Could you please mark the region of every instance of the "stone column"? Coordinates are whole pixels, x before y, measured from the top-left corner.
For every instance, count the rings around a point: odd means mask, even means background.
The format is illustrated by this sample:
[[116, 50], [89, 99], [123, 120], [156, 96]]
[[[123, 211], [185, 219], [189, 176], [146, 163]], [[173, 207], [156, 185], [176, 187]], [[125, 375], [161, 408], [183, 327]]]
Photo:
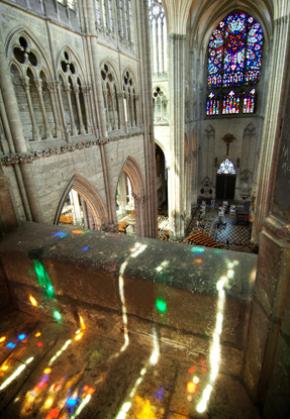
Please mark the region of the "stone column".
[[80, 126], [80, 134], [85, 134], [85, 132], [82, 115], [80, 103], [79, 96], [79, 92], [80, 90], [78, 86], [74, 86], [73, 91], [75, 95], [77, 105], [77, 109]]
[[71, 134], [69, 131], [66, 121], [65, 117], [65, 113], [63, 104], [62, 95], [63, 93], [66, 94], [65, 91], [65, 87], [59, 82], [57, 82], [57, 90], [59, 98], [60, 107], [61, 113], [62, 123], [64, 131], [64, 133], [66, 141], [68, 141]]
[[[259, 240], [259, 235], [264, 221], [269, 210], [272, 179], [270, 168], [273, 164], [275, 152], [275, 140], [281, 128], [281, 123], [279, 115], [280, 104], [284, 97], [283, 84], [283, 79], [282, 75], [288, 71], [289, 59], [287, 56], [287, 52], [289, 41], [289, 15], [285, 14], [274, 20], [274, 34], [272, 52], [272, 57], [269, 80], [268, 95], [262, 139], [261, 143], [260, 160], [257, 179], [258, 191], [256, 201], [256, 211], [252, 234], [252, 241], [256, 244]], [[282, 11], [284, 2], [284, 10], [290, 5], [285, 3], [286, 0], [281, 0], [280, 5]]]
[[121, 215], [122, 216], [126, 214], [127, 198], [127, 192], [126, 177], [124, 173], [122, 172], [119, 178], [118, 184], [119, 200], [119, 208]]
[[40, 101], [42, 117], [44, 125], [45, 131], [45, 138], [48, 139], [52, 139], [52, 138], [48, 122], [47, 117], [45, 106], [43, 98], [42, 81], [40, 80], [35, 80], [36, 88], [37, 88], [38, 96]]
[[108, 213], [108, 224], [116, 224], [116, 217], [115, 204], [112, 197], [113, 193], [111, 189], [109, 168], [105, 146], [108, 136], [105, 112], [104, 99], [102, 89], [101, 78], [99, 64], [99, 54], [97, 44], [97, 35], [95, 21], [95, 5], [94, 0], [85, 0], [84, 5], [84, 18], [86, 27], [85, 30], [87, 34], [85, 37], [89, 58], [91, 79], [93, 83], [92, 87], [93, 99], [93, 106], [95, 106], [95, 112], [97, 116], [99, 132], [101, 137], [100, 144], [100, 149], [104, 183], [106, 195], [106, 201]]
[[47, 82], [47, 87], [50, 97], [51, 105], [55, 123], [56, 131], [56, 137], [58, 137], [60, 136], [61, 128], [60, 128], [62, 124], [57, 110], [58, 109], [57, 102], [57, 86], [58, 82]]
[[140, 57], [139, 74], [140, 86], [139, 91], [142, 96], [142, 120], [144, 124], [144, 132], [143, 137], [145, 165], [145, 188], [143, 200], [143, 212], [142, 217], [144, 225], [143, 228], [143, 234], [148, 237], [156, 237], [157, 231], [157, 201], [156, 178], [155, 146], [153, 132], [152, 92], [151, 70], [149, 45], [148, 4], [147, 0], [141, 0], [136, 3], [137, 26], [139, 29], [137, 35]]
[[70, 117], [71, 125], [71, 135], [77, 135], [77, 130], [75, 124], [74, 116], [73, 111], [71, 99], [71, 92], [73, 93], [69, 85], [65, 85], [65, 89], [64, 89], [67, 96], [67, 98], [69, 106]]
[[28, 105], [29, 112], [32, 124], [32, 132], [33, 140], [38, 141], [40, 140], [40, 137], [38, 128], [35, 117], [30, 93], [30, 81], [29, 77], [26, 77], [26, 75], [23, 81], [25, 91]]
[[185, 35], [177, 34], [170, 34], [169, 39], [169, 75], [170, 97], [170, 129], [171, 133], [170, 142], [170, 166], [168, 183], [169, 187], [168, 196], [169, 194], [169, 218], [173, 234], [177, 238], [182, 238], [184, 234], [185, 197], [183, 193], [184, 181], [184, 121], [185, 117], [184, 110], [185, 91], [184, 93], [185, 75], [184, 61], [185, 59]]
[[82, 87], [82, 91], [84, 99], [84, 103], [86, 116], [87, 128], [87, 132], [91, 134], [92, 128], [91, 113], [89, 99], [90, 91], [91, 89], [89, 85], [85, 85], [87, 86]]
[[122, 92], [118, 92], [120, 93], [117, 93], [118, 106], [119, 110], [119, 129], [125, 129], [126, 127], [125, 115], [124, 110], [124, 104], [123, 102], [124, 96]]

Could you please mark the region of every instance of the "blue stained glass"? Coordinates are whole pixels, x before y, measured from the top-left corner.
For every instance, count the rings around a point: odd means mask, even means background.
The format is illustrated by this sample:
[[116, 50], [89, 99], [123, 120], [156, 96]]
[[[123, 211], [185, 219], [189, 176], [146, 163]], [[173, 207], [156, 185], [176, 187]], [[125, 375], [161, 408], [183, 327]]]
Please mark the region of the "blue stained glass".
[[263, 30], [261, 26], [253, 17], [246, 14], [245, 12], [235, 11], [227, 16], [219, 25], [217, 29], [213, 32], [209, 42], [208, 49], [209, 53], [208, 57], [208, 85], [210, 88], [235, 86], [239, 86], [250, 83], [255, 83], [259, 80], [262, 61], [263, 37]]
[[260, 23], [246, 13], [239, 11], [234, 11], [225, 17], [211, 35], [208, 46], [208, 86], [210, 90], [206, 103], [206, 112], [209, 116], [222, 114], [223, 115], [245, 113], [247, 114], [255, 112], [256, 104], [256, 95], [253, 87], [249, 87], [246, 92], [240, 88], [241, 86], [254, 85], [259, 81], [261, 72], [264, 35]]

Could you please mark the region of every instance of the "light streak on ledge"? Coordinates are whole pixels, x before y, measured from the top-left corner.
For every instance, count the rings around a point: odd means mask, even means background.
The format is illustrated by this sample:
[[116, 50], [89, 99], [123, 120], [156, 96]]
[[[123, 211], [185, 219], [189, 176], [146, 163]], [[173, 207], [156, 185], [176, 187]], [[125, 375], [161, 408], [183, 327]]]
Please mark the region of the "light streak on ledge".
[[157, 365], [160, 355], [160, 348], [157, 333], [155, 328], [153, 329], [152, 346], [152, 351], [146, 366], [141, 368], [139, 375], [129, 395], [129, 399], [124, 402], [119, 411], [115, 419], [125, 419], [128, 413], [132, 406], [132, 401], [136, 393], [138, 388], [143, 381], [146, 374], [149, 368]]
[[34, 359], [34, 357], [30, 357], [11, 374], [1, 385], [0, 387], [0, 391], [1, 391], [11, 384], [26, 368]]
[[[132, 252], [121, 265], [119, 273], [119, 293], [122, 306], [122, 315], [124, 335], [124, 343], [120, 350], [120, 353], [125, 351], [129, 345], [128, 322], [127, 310], [124, 289], [124, 274], [129, 262], [130, 258], [137, 258], [140, 254], [144, 252], [147, 247], [148, 246], [143, 244], [136, 242], [133, 248], [129, 250]], [[118, 354], [115, 355], [118, 356]]]
[[223, 321], [224, 317], [225, 297], [226, 299], [225, 288], [229, 285], [229, 281], [233, 278], [235, 273], [233, 268], [238, 264], [238, 260], [233, 262], [228, 262], [227, 264], [228, 270], [226, 275], [221, 276], [216, 286], [218, 293], [217, 309], [215, 327], [213, 334], [213, 338], [212, 343], [210, 350], [210, 354], [209, 358], [210, 364], [210, 372], [208, 382], [203, 391], [200, 399], [196, 407], [196, 411], [201, 414], [207, 410], [208, 405], [214, 386], [216, 380], [219, 372], [221, 357], [221, 348], [220, 339], [222, 331]]

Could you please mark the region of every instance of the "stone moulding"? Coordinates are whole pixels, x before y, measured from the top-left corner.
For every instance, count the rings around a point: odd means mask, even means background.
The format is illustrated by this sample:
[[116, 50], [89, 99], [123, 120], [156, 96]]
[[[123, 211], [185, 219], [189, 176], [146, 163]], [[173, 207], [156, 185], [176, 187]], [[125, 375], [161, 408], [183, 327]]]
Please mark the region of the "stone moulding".
[[100, 140], [96, 140], [92, 141], [80, 142], [72, 144], [67, 144], [57, 147], [51, 147], [46, 149], [25, 153], [14, 153], [4, 154], [0, 156], [1, 163], [5, 166], [16, 165], [22, 163], [30, 163], [35, 160], [39, 158], [48, 157], [54, 155], [56, 155], [92, 147], [100, 144], [104, 144], [109, 141], [105, 139]]
[[30, 163], [39, 158], [47, 157], [83, 149], [88, 148], [99, 145], [104, 145], [112, 141], [122, 140], [130, 137], [137, 136], [144, 132], [137, 130], [139, 131], [128, 132], [123, 134], [119, 134], [117, 137], [112, 136], [108, 138], [102, 138], [95, 140], [84, 141], [65, 144], [59, 146], [51, 147], [46, 148], [41, 150], [37, 150], [25, 153], [8, 153], [0, 154], [0, 161], [4, 166], [8, 166], [26, 163]]

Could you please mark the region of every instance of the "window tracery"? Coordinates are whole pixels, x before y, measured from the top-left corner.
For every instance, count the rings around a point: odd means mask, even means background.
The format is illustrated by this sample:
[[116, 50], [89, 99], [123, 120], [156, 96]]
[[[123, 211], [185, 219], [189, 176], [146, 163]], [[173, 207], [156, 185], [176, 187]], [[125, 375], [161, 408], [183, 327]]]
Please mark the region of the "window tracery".
[[159, 123], [168, 123], [168, 115], [167, 108], [168, 102], [167, 98], [161, 88], [157, 86], [154, 91], [153, 94], [153, 98], [154, 118], [154, 123], [158, 124]]
[[133, 43], [132, 36], [132, 0], [95, 0], [96, 14], [96, 26], [98, 31], [104, 35], [112, 39], [116, 39], [116, 33], [118, 34], [118, 38], [121, 43], [127, 47], [131, 47]]
[[64, 51], [60, 63], [59, 75], [60, 87], [60, 94], [62, 105], [62, 109], [64, 117], [65, 128], [68, 135], [79, 135], [88, 133], [89, 128], [88, 123], [86, 99], [85, 94], [86, 90], [83, 85], [78, 71], [78, 67], [71, 57], [68, 51]]
[[115, 79], [113, 71], [110, 65], [105, 63], [102, 67], [101, 72], [102, 85], [104, 101], [106, 117], [107, 127], [108, 131], [112, 131], [120, 129], [120, 122], [119, 101], [119, 97]]
[[241, 114], [251, 114], [255, 112], [256, 104], [256, 90], [254, 87], [259, 81], [261, 74], [263, 42], [264, 38], [262, 26], [256, 19], [244, 12], [240, 11], [234, 11], [224, 18], [212, 34], [208, 46], [208, 87], [209, 91], [207, 99], [206, 113], [210, 116], [218, 115]]
[[232, 161], [227, 158], [220, 164], [220, 166], [217, 172], [219, 174], [231, 174], [235, 175], [236, 173], [235, 167]]
[[10, 69], [12, 80], [14, 87], [25, 139], [29, 141], [33, 140], [35, 141], [49, 139], [57, 136], [57, 131], [55, 111], [53, 108], [53, 98], [51, 90], [48, 89], [47, 78], [48, 71], [43, 60], [31, 41], [25, 35], [20, 35], [14, 41], [11, 53], [12, 55], [11, 59], [12, 63]]
[[151, 53], [152, 57], [151, 61], [152, 65], [152, 72], [155, 74], [166, 74], [168, 70], [167, 57], [167, 25], [166, 18], [162, 4], [161, 0], [148, 0], [149, 18], [150, 31], [151, 39], [151, 46], [152, 44]]

